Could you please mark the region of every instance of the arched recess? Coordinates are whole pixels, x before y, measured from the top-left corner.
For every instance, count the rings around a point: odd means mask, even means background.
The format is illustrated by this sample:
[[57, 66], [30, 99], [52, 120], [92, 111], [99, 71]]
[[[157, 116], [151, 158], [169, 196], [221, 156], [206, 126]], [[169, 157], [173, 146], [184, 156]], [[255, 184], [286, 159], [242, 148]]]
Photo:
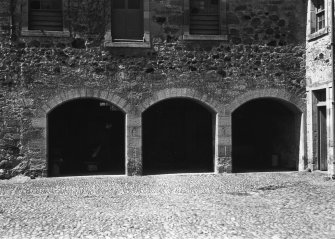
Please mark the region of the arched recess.
[[[105, 145], [103, 139], [96, 143], [96, 153], [92, 152], [91, 157], [94, 153], [94, 158], [98, 161], [98, 157], [106, 157], [113, 156], [113, 151], [103, 152], [104, 148], [111, 146], [111, 144], [117, 142], [117, 139], [113, 136], [118, 134], [121, 141], [118, 145], [117, 153], [114, 156], [123, 158], [123, 165], [118, 167], [115, 173], [124, 175], [127, 168], [127, 152], [126, 148], [127, 142], [127, 118], [130, 107], [125, 100], [112, 92], [85, 88], [80, 88], [61, 92], [54, 96], [46, 103], [42, 106], [38, 114], [41, 117], [33, 119], [33, 127], [44, 128], [44, 149], [46, 161], [47, 176], [70, 175], [79, 175], [105, 173], [114, 174], [110, 164], [105, 159], [104, 163], [100, 163], [100, 168], [107, 167], [108, 171], [100, 170], [98, 165], [90, 162], [92, 158], [87, 158], [80, 162], [78, 166], [82, 171], [78, 170], [62, 173], [60, 168], [66, 159], [56, 150], [50, 148], [55, 146], [55, 142], [49, 138], [54, 137], [59, 127], [62, 127], [61, 123], [56, 123], [63, 117], [63, 127], [67, 124], [71, 124], [67, 130], [77, 130], [78, 136], [78, 141], [83, 141], [82, 135], [94, 134], [99, 137], [97, 132], [94, 133], [94, 127], [101, 129], [105, 128], [106, 138], [109, 145]], [[72, 143], [77, 150], [78, 155], [85, 150], [85, 144], [80, 145], [76, 141]], [[91, 115], [83, 115], [85, 111], [90, 111]], [[66, 119], [72, 115], [72, 120], [66, 120]], [[70, 151], [71, 147], [67, 147], [67, 152]], [[85, 128], [90, 124], [90, 129]], [[114, 128], [120, 128], [114, 132]], [[74, 114], [80, 112], [78, 116]], [[55, 122], [58, 126], [54, 127]], [[71, 165], [72, 169], [76, 166]], [[113, 128], [113, 123], [116, 126]], [[76, 153], [75, 150], [71, 153]], [[80, 147], [84, 149], [79, 150]]]
[[236, 99], [230, 104], [229, 109], [231, 113], [232, 131], [232, 169], [234, 172], [257, 171], [302, 170], [305, 165], [304, 158], [305, 152], [304, 119], [303, 115], [304, 111], [303, 102], [294, 95], [284, 90], [271, 89], [259, 90], [249, 92]]
[[143, 169], [145, 174], [188, 172], [212, 172], [216, 171], [218, 148], [218, 138], [217, 127], [219, 111], [219, 104], [210, 97], [189, 89], [180, 89], [174, 88], [157, 92], [149, 99], [144, 102], [141, 107], [142, 117], [142, 143]]

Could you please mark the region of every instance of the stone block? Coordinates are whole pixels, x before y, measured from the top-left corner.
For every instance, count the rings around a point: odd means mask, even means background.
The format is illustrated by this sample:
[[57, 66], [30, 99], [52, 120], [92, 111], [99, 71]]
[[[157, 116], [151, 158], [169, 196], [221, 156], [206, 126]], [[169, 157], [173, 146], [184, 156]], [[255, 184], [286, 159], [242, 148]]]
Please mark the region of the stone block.
[[230, 137], [219, 137], [218, 142], [219, 145], [232, 145], [232, 138]]
[[120, 99], [118, 103], [118, 106], [125, 111], [126, 111], [125, 108], [127, 104], [127, 101], [121, 98]]
[[68, 99], [73, 99], [81, 97], [80, 96], [80, 95], [77, 89], [73, 89], [73, 90], [68, 91]]
[[158, 100], [162, 100], [166, 98], [165, 91], [159, 91], [156, 95], [156, 96]]
[[33, 118], [32, 121], [32, 127], [37, 128], [46, 128], [46, 125], [47, 119], [43, 117], [44, 118]]
[[95, 97], [94, 92], [95, 94], [94, 89], [90, 88], [86, 88], [86, 97], [93, 98]]
[[142, 118], [139, 116], [135, 116], [129, 115], [127, 121], [127, 125], [128, 127], [137, 126], [141, 126], [142, 122]]
[[141, 126], [129, 126], [128, 129], [128, 137], [141, 137], [142, 135], [142, 130]]
[[109, 92], [107, 90], [103, 90], [101, 91], [100, 92], [100, 99], [107, 100], [108, 98]]
[[218, 117], [219, 119], [218, 125], [221, 126], [231, 126], [232, 122], [232, 118], [229, 116], [220, 116]]
[[142, 156], [141, 148], [134, 148], [128, 147], [127, 156], [130, 158], [137, 159], [135, 160], [140, 160]]
[[138, 148], [142, 147], [142, 139], [138, 137], [128, 137], [128, 147], [134, 148]]
[[111, 92], [110, 92], [108, 96], [108, 99], [107, 100], [113, 104], [121, 108], [122, 108], [119, 103], [121, 99], [119, 96]]
[[81, 88], [80, 90], [79, 88], [79, 94], [81, 98], [85, 98], [86, 96], [86, 89], [85, 88]]
[[231, 152], [232, 146], [230, 145], [219, 145], [218, 148], [219, 149], [218, 154], [219, 157], [231, 157]]
[[41, 109], [46, 113], [48, 113], [51, 109], [51, 107], [47, 104], [45, 104], [41, 106]]

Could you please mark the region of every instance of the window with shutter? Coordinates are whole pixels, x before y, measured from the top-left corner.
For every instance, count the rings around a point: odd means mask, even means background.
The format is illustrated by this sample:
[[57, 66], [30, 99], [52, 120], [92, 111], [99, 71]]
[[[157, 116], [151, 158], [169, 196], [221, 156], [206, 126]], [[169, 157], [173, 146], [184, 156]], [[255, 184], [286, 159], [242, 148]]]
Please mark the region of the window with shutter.
[[228, 31], [226, 19], [227, 17], [227, 0], [184, 0], [184, 13], [183, 36], [183, 40], [201, 40], [228, 41]]
[[325, 28], [325, 7], [324, 0], [311, 0], [310, 12], [311, 16], [310, 14], [311, 20], [310, 18], [311, 27], [310, 25], [311, 31], [311, 33], [313, 33], [317, 32], [322, 29]]
[[220, 35], [220, 25], [219, 0], [190, 0], [190, 28], [189, 30], [190, 34], [199, 35]]
[[143, 6], [143, 0], [112, 0], [112, 29], [113, 41], [143, 41], [144, 34], [143, 19], [144, 21]]
[[104, 41], [104, 46], [126, 48], [130, 47], [139, 48], [151, 48], [150, 27], [150, 0], [110, 0], [112, 4], [109, 4], [111, 15], [111, 20], [107, 26], [107, 30], [105, 34]]
[[62, 4], [62, 0], [29, 0], [29, 4], [28, 27], [29, 30], [35, 30], [56, 31], [63, 31], [63, 19]]

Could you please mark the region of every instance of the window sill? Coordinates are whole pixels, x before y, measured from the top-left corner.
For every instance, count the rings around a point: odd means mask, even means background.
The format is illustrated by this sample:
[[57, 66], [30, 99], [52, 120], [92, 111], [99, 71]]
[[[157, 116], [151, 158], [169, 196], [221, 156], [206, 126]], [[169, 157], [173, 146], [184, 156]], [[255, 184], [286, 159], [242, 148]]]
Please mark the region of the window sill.
[[32, 30], [22, 30], [21, 32], [21, 36], [26, 37], [70, 37], [70, 32], [66, 30], [64, 31], [50, 31]]
[[150, 48], [151, 46], [150, 42], [125, 42], [121, 42], [105, 41], [104, 44], [105, 47], [109, 47], [124, 48]]
[[183, 36], [183, 40], [197, 40], [202, 41], [200, 40], [208, 41], [206, 40], [217, 41], [224, 41], [228, 40], [228, 36], [226, 35], [196, 35], [184, 34]]
[[328, 28], [324, 28], [314, 33], [308, 35], [307, 38], [308, 41], [311, 41], [315, 39], [323, 36], [327, 34], [328, 34]]

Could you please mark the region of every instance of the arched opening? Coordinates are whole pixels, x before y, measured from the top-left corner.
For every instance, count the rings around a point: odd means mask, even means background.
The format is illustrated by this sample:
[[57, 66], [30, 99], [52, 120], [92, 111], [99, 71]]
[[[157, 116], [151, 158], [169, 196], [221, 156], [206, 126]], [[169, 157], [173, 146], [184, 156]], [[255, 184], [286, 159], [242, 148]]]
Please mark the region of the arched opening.
[[143, 170], [144, 174], [166, 173], [195, 172], [214, 172], [214, 141], [213, 137], [214, 133], [214, 121], [213, 113], [203, 106], [192, 100], [183, 98], [175, 98], [162, 101], [152, 106], [143, 113]]
[[107, 102], [96, 99], [75, 99], [67, 102], [58, 106], [48, 114], [48, 176], [70, 176], [81, 175], [104, 174], [125, 174], [125, 114], [117, 107]]
[[299, 154], [301, 112], [293, 105], [287, 102], [272, 98], [262, 98], [253, 100], [246, 103], [233, 112], [232, 119], [232, 138], [233, 150], [232, 154], [233, 158], [232, 166], [234, 172], [259, 171], [284, 171], [297, 170]]

